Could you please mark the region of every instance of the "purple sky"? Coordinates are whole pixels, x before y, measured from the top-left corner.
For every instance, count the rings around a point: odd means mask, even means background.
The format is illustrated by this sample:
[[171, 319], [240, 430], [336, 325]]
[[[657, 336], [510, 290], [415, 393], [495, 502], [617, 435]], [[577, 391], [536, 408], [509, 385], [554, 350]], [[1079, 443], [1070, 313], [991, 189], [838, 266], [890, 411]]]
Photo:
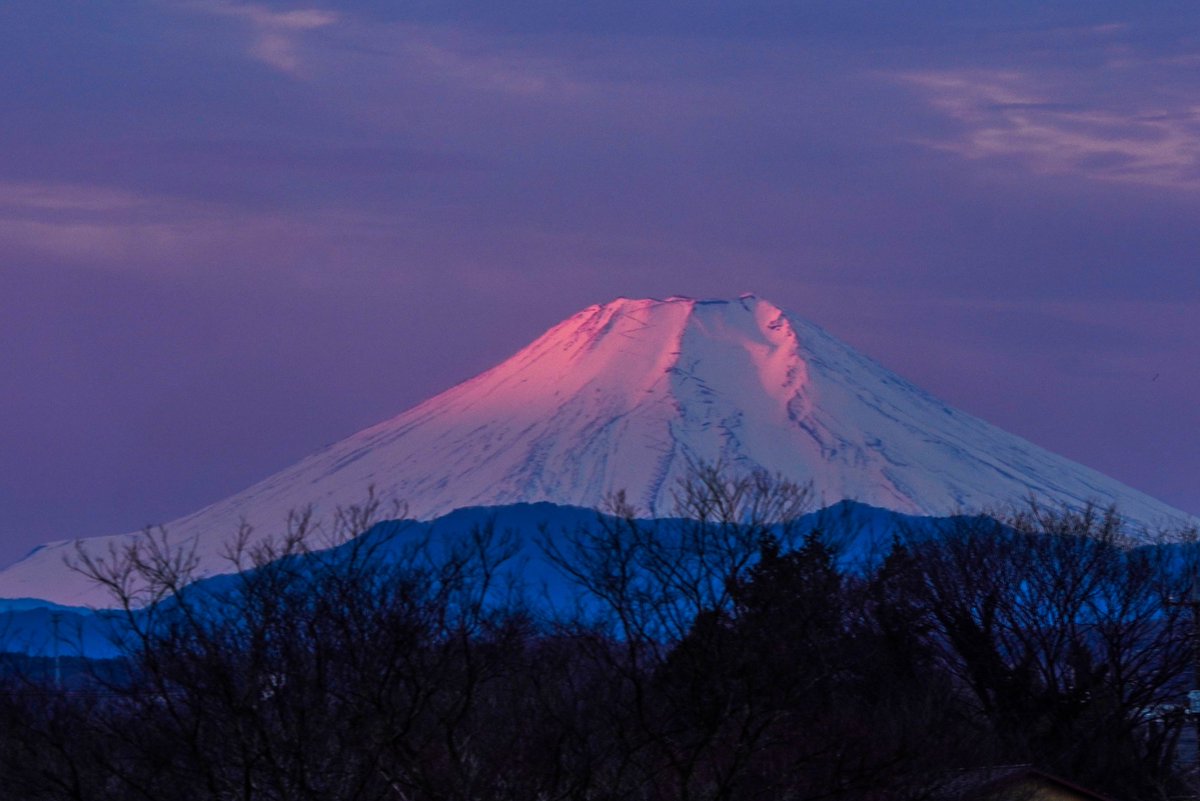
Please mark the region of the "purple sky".
[[123, 532], [189, 512], [490, 366], [574, 310], [618, 296], [732, 296], [748, 290], [811, 319], [954, 405], [1194, 513], [1200, 509], [1200, 6], [1189, 3], [922, 2], [884, 11], [869, 2], [608, 0], [577, 11], [555, 2], [339, 0], [303, 3], [220, 0], [11, 0], [0, 5], [0, 564], [45, 540]]

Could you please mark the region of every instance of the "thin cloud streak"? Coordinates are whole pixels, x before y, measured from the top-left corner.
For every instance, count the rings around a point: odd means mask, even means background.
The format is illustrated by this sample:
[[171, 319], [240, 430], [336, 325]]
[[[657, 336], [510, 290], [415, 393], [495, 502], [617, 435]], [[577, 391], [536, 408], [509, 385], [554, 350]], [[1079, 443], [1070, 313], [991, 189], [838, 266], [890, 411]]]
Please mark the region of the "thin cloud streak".
[[238, 3], [231, 0], [206, 0], [186, 3], [183, 8], [215, 16], [240, 20], [250, 27], [253, 39], [247, 49], [247, 55], [281, 72], [296, 77], [303, 76], [305, 63], [300, 52], [300, 38], [305, 33], [334, 25], [341, 19], [338, 14], [322, 9], [300, 9], [276, 11], [262, 5]]
[[552, 62], [514, 53], [480, 52], [477, 47], [474, 53], [449, 41], [440, 41], [431, 32], [404, 26], [400, 47], [414, 63], [417, 68], [476, 89], [520, 96], [542, 96], [550, 94], [559, 96], [576, 97], [583, 93], [583, 85], [565, 75], [565, 70]]
[[[106, 186], [44, 182], [0, 182], [0, 252], [9, 258], [25, 255], [39, 256], [103, 272], [117, 270], [164, 276], [247, 262], [262, 270], [273, 264], [257, 255], [270, 250], [282, 264], [291, 264], [304, 247], [278, 247], [277, 242], [304, 242], [316, 230], [324, 232], [383, 224], [365, 214], [347, 215], [328, 210], [296, 219], [266, 210], [251, 213], [224, 205], [161, 194], [142, 193]], [[253, 260], [235, 258], [239, 254], [256, 254]]]
[[34, 182], [0, 182], [0, 208], [6, 212], [37, 211], [111, 212], [128, 210], [143, 205], [146, 199], [134, 193], [107, 187], [60, 183]]
[[921, 140], [927, 146], [971, 159], [1013, 158], [1034, 173], [1075, 175], [1094, 180], [1190, 190], [1200, 189], [1200, 105], [1171, 109], [1139, 109], [1131, 111], [1088, 107], [1059, 101], [1034, 87], [1039, 83], [1032, 75], [1017, 71], [932, 71], [902, 74], [899, 79], [922, 94], [929, 105], [960, 126], [960, 132], [942, 138]]

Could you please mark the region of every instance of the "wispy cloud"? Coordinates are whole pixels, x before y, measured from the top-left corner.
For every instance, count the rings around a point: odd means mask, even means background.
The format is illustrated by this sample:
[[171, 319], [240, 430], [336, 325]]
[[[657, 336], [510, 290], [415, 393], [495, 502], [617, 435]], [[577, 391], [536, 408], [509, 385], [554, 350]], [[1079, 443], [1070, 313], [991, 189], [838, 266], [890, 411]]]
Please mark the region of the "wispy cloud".
[[436, 35], [432, 30], [403, 26], [400, 48], [417, 70], [475, 89], [503, 94], [531, 97], [536, 96], [578, 97], [585, 92], [585, 85], [570, 75], [563, 64], [549, 57], [497, 47], [495, 43], [465, 38], [461, 33]]
[[73, 183], [0, 181], [0, 255], [11, 257], [17, 253], [31, 253], [80, 261], [102, 267], [109, 263], [129, 261], [145, 255], [160, 256], [171, 249], [180, 232], [193, 226], [205, 214], [193, 203], [172, 198], [140, 193], [117, 187]]
[[0, 252], [10, 258], [22, 252], [71, 261], [100, 269], [129, 266], [132, 262], [149, 257], [163, 257], [178, 248], [177, 227], [164, 224], [133, 223], [126, 221], [85, 222], [73, 221], [48, 221], [0, 217]]
[[339, 21], [339, 15], [327, 10], [307, 8], [278, 11], [262, 5], [236, 2], [232, 0], [192, 0], [183, 6], [199, 12], [240, 21], [250, 29], [251, 39], [247, 51], [248, 55], [277, 70], [292, 75], [302, 75], [304, 65], [300, 49], [300, 40], [304, 33], [333, 25]]
[[30, 182], [0, 182], [0, 213], [45, 211], [58, 212], [104, 212], [118, 210], [127, 210], [142, 205], [146, 199], [134, 193], [109, 187], [62, 183]]
[[1200, 107], [1116, 109], [1071, 103], [1040, 88], [1032, 76], [1019, 71], [948, 71], [903, 74], [900, 79], [923, 94], [931, 106], [959, 125], [957, 133], [938, 139], [923, 140], [927, 145], [971, 159], [1012, 158], [1034, 172], [1046, 174], [1074, 174], [1098, 180], [1200, 190]]
[[246, 237], [246, 230], [262, 226], [262, 215], [245, 218], [203, 202], [106, 186], [48, 182], [0, 182], [0, 260], [30, 254], [75, 262], [99, 269], [133, 269], [177, 263], [234, 237]]
[[[270, 209], [255, 210], [202, 199], [98, 185], [0, 181], [0, 264], [34, 262], [69, 265], [106, 272], [134, 272], [161, 278], [201, 272], [252, 270], [260, 272], [278, 270], [294, 277], [316, 265], [322, 270], [338, 259], [340, 244], [331, 245], [329, 237], [335, 234], [383, 262], [390, 255], [397, 223], [394, 215], [330, 207], [305, 211]], [[338, 280], [346, 280], [346, 270], [334, 270]]]

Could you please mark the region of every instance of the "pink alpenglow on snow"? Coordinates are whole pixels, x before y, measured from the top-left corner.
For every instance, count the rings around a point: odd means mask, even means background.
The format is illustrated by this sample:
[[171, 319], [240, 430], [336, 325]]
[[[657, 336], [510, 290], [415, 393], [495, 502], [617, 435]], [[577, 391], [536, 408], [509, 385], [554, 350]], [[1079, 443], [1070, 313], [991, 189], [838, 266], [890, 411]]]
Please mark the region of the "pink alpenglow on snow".
[[[540, 501], [596, 508], [619, 489], [646, 515], [672, 512], [672, 490], [696, 463], [718, 463], [736, 471], [763, 470], [811, 484], [822, 505], [848, 499], [903, 512], [934, 515], [1008, 506], [1034, 495], [1055, 504], [1116, 503], [1132, 526], [1149, 529], [1192, 522], [1183, 512], [960, 411], [955, 410], [806, 321], [750, 294], [734, 300], [622, 299], [581, 310], [499, 365], [393, 418], [343, 440], [231, 497], [166, 525], [175, 542], [195, 541], [203, 572], [227, 571], [221, 552], [243, 519], [264, 536], [279, 531], [290, 511], [314, 504], [318, 516], [363, 500], [370, 486], [386, 501], [401, 501], [415, 518], [430, 519], [460, 508]], [[75, 544], [62, 540], [43, 547], [0, 573], [0, 597], [37, 597], [67, 604], [106, 604], [105, 593], [63, 565]], [[129, 534], [88, 540], [85, 546], [100, 553]]]

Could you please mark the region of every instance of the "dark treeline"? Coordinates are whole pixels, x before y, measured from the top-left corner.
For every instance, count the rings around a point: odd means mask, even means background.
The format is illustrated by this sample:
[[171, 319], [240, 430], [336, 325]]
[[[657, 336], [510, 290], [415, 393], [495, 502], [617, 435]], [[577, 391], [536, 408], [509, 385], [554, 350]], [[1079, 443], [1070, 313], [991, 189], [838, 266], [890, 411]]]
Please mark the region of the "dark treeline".
[[[791, 526], [808, 500], [798, 487], [756, 476], [736, 481], [704, 469], [679, 492], [683, 523], [640, 522], [622, 503], [586, 531], [544, 533], [540, 547], [576, 591], [546, 599], [515, 583], [505, 564], [517, 550], [505, 533], [480, 528], [452, 542], [395, 544], [359, 537], [334, 550], [309, 552], [309, 520], [298, 517], [289, 536], [271, 546], [233, 545], [230, 557], [244, 567], [218, 591], [187, 584], [193, 561], [160, 538], [80, 564], [128, 610], [122, 660], [62, 680], [44, 660], [26, 672], [10, 659], [0, 689], [0, 799], [216, 799], [465, 801], [469, 800], [948, 799], [966, 769], [1026, 763], [1121, 799], [1159, 799], [1185, 792], [1188, 775], [1176, 752], [1186, 721], [1179, 705], [1191, 680], [1191, 610], [1172, 601], [1191, 589], [1182, 549], [1127, 548], [1112, 514], [1030, 511], [996, 520], [969, 517], [936, 536], [897, 532], [890, 549], [866, 567], [847, 570], [827, 532]], [[341, 520], [348, 533], [366, 530], [371, 505]]]

